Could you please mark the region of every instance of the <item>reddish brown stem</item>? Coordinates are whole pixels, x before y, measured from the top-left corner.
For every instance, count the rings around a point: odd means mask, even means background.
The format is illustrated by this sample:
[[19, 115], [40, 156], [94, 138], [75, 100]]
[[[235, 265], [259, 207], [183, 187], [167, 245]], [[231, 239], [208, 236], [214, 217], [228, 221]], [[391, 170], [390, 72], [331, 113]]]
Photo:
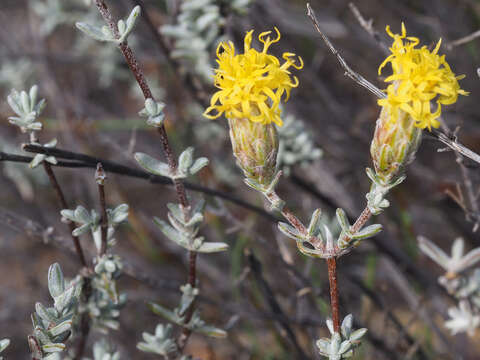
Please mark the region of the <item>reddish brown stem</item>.
[[340, 324], [338, 291], [336, 261], [336, 258], [332, 257], [327, 259], [328, 274], [330, 287], [330, 296], [332, 316], [333, 326], [334, 332], [340, 333]]
[[[195, 288], [196, 282], [196, 262], [197, 252], [189, 252], [189, 275], [188, 282], [192, 288]], [[178, 348], [182, 351], [186, 344], [191, 332], [188, 328], [184, 328], [180, 337], [177, 342]], [[186, 313], [185, 319], [185, 323], [188, 323], [191, 319], [193, 315], [194, 307], [192, 302], [192, 304]]]
[[[154, 98], [141, 68], [132, 50], [125, 41], [119, 47], [130, 69], [143, 93], [145, 99], [151, 98], [153, 101]], [[175, 173], [177, 169], [177, 162], [169, 142], [168, 136], [164, 126], [162, 124], [158, 129], [162, 145], [171, 173]], [[183, 182], [178, 179], [173, 181], [177, 196], [186, 220], [190, 217], [189, 204]], [[112, 31], [117, 39], [119, 35], [117, 26], [104, 0], [95, 0], [96, 6], [104, 19]], [[189, 256], [189, 282], [193, 288], [196, 282], [196, 253], [190, 251]], [[193, 303], [184, 319], [187, 324], [189, 322], [193, 313]], [[184, 339], [181, 344], [186, 344], [190, 333], [186, 328], [181, 335]]]
[[[68, 205], [63, 192], [50, 165], [46, 162], [43, 162], [43, 166], [45, 171], [54, 190], [60, 203], [61, 209], [68, 209]], [[88, 267], [80, 242], [78, 237], [72, 235], [73, 230], [75, 229], [75, 225], [69, 220], [68, 224], [70, 232], [78, 258], [80, 262], [83, 267]]]

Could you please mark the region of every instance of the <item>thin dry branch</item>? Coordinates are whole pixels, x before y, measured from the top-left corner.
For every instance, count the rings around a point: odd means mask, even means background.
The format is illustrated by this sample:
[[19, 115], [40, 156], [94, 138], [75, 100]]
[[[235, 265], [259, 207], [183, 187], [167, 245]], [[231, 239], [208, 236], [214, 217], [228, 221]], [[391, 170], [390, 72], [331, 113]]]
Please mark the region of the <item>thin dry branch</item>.
[[345, 75], [349, 77], [357, 83], [365, 88], [371, 92], [379, 98], [386, 98], [386, 94], [371, 83], [362, 76], [353, 70], [351, 68], [340, 54], [332, 44], [329, 39], [321, 30], [317, 19], [314, 12], [309, 3], [307, 3], [307, 15], [311, 20], [314, 26], [317, 31], [321, 36], [323, 40], [329, 49], [337, 59], [345, 71]]
[[[351, 69], [350, 67], [332, 44], [326, 35], [321, 30], [317, 19], [314, 12], [309, 3], [307, 3], [307, 15], [311, 20], [314, 26], [319, 33], [329, 49], [337, 58], [340, 64], [345, 69], [345, 75], [349, 77], [357, 83], [371, 92], [379, 98], [386, 98], [386, 94], [362, 76]], [[456, 138], [445, 135], [437, 130], [433, 129], [429, 134], [433, 136], [438, 140], [453, 150], [474, 161], [480, 164], [480, 155], [474, 152], [458, 142]]]
[[478, 30], [466, 36], [456, 40], [450, 42], [446, 44], [446, 48], [451, 51], [454, 47], [465, 44], [479, 37], [480, 37], [480, 30]]
[[380, 34], [373, 26], [373, 19], [366, 20], [361, 13], [357, 7], [354, 3], [349, 3], [349, 7], [355, 17], [359, 23], [362, 28], [376, 41], [379, 47], [385, 55], [389, 55], [389, 49], [387, 45], [382, 41]]

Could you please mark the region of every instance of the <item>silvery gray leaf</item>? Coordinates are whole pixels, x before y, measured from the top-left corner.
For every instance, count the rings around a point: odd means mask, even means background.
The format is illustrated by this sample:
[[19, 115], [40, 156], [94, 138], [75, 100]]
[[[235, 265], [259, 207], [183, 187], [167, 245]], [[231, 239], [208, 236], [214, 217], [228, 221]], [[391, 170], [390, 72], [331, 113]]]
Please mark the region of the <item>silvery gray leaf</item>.
[[54, 298], [62, 294], [65, 290], [65, 283], [63, 274], [60, 266], [58, 263], [54, 263], [49, 267], [48, 274], [48, 286], [50, 295]]
[[82, 22], [78, 22], [75, 24], [77, 28], [78, 29], [87, 35], [96, 40], [104, 42], [114, 42], [117, 40], [111, 36], [109, 36], [101, 29], [95, 26]]
[[74, 210], [75, 222], [79, 223], [84, 224], [90, 223], [92, 220], [91, 214], [89, 213], [87, 209], [80, 205]]
[[72, 300], [73, 300], [75, 294], [75, 290], [76, 290], [74, 286], [70, 286], [69, 288], [65, 290], [62, 294], [59, 295], [54, 298], [54, 306], [56, 310], [60, 313], [62, 313], [64, 309], [70, 305]]
[[39, 165], [46, 159], [46, 156], [43, 154], [36, 154], [33, 159], [29, 164], [29, 167], [32, 169], [36, 168]]
[[196, 327], [192, 329], [191, 330], [205, 335], [210, 337], [222, 339], [227, 337], [227, 332], [222, 329], [220, 329], [210, 325], [205, 325], [197, 327]]
[[359, 340], [365, 335], [368, 330], [367, 328], [363, 328], [356, 330], [351, 333], [349, 338], [351, 342], [355, 342]]
[[5, 338], [5, 339], [0, 340], [0, 353], [4, 351], [9, 345], [10, 344], [10, 340]]
[[42, 346], [42, 351], [48, 353], [61, 352], [67, 347], [62, 343], [50, 343]]
[[203, 222], [204, 218], [203, 214], [197, 212], [193, 214], [193, 215], [188, 222], [185, 223], [185, 226], [190, 227], [191, 227], [200, 223]]
[[156, 217], [154, 219], [155, 224], [159, 227], [162, 232], [167, 238], [181, 246], [187, 249], [189, 249], [189, 239], [180, 232], [176, 230], [164, 221]]
[[317, 234], [318, 229], [318, 225], [322, 215], [322, 213], [321, 209], [316, 209], [312, 214], [310, 222], [308, 228], [308, 232], [309, 236], [316, 236]]
[[72, 326], [72, 322], [71, 320], [67, 320], [49, 329], [48, 328], [48, 332], [51, 337], [55, 337], [61, 335], [61, 334], [70, 330]]
[[193, 163], [193, 156], [194, 148], [192, 147], [188, 147], [187, 149], [183, 151], [179, 157], [178, 166], [178, 170], [183, 173], [187, 173], [189, 168], [190, 168]]
[[43, 320], [49, 323], [55, 323], [56, 321], [56, 317], [51, 314], [50, 313], [40, 302], [37, 302], [35, 305], [35, 310], [39, 317]]
[[185, 225], [184, 213], [181, 209], [179, 204], [169, 203], [168, 202], [167, 207], [174, 218], [176, 219], [184, 225]]
[[317, 340], [316, 344], [319, 349], [321, 355], [326, 356], [330, 355], [329, 354], [330, 348], [330, 339], [326, 338], [322, 338], [318, 340]]
[[141, 167], [142, 167], [147, 171], [156, 175], [167, 177], [172, 177], [170, 170], [168, 165], [146, 154], [142, 153], [135, 153], [134, 157]]
[[128, 218], [129, 206], [126, 204], [121, 204], [111, 211], [111, 222], [115, 224], [119, 224], [126, 220]]
[[381, 224], [374, 224], [368, 226], [353, 234], [350, 236], [354, 239], [361, 240], [369, 238], [374, 236], [381, 231], [383, 227], [382, 226]]
[[348, 314], [344, 319], [342, 322], [341, 327], [341, 331], [342, 335], [345, 339], [349, 339], [353, 324], [353, 316], [352, 314]]
[[288, 237], [295, 240], [303, 240], [304, 236], [298, 232], [298, 230], [288, 224], [283, 222], [279, 222], [278, 225], [279, 230]]
[[472, 266], [478, 262], [480, 261], [480, 248], [475, 248], [477, 249], [472, 250], [465, 255], [460, 259], [458, 260], [457, 265], [457, 272], [461, 272], [466, 269]]
[[205, 157], [201, 157], [197, 159], [196, 159], [192, 166], [189, 169], [189, 174], [192, 175], [196, 174], [198, 172], [202, 169], [209, 164], [209, 159]]
[[126, 40], [129, 35], [133, 30], [136, 24], [138, 18], [141, 12], [141, 7], [137, 5], [133, 8], [126, 21], [124, 26], [124, 30], [120, 33], [121, 35], [119, 40], [117, 41], [120, 43], [126, 41]]
[[340, 208], [339, 207], [336, 211], [336, 215], [338, 223], [339, 223], [342, 230], [348, 234], [350, 233], [350, 224], [348, 220], [347, 216], [344, 210]]
[[448, 270], [450, 260], [448, 256], [445, 252], [432, 242], [426, 238], [422, 236], [418, 236], [419, 248], [423, 252], [439, 265], [446, 270]]
[[335, 334], [334, 333], [333, 323], [332, 319], [328, 318], [330, 319], [326, 319], [326, 323], [327, 327], [328, 328], [331, 335]]
[[339, 355], [343, 355], [345, 353], [350, 350], [352, 345], [351, 345], [350, 341], [346, 340], [342, 342], [339, 349], [338, 350], [337, 354]]
[[88, 224], [80, 225], [82, 226], [76, 228], [72, 231], [72, 235], [76, 237], [77, 237], [83, 234], [92, 228], [92, 224], [90, 223], [86, 223]]
[[145, 332], [141, 334], [144, 340], [144, 342], [137, 343], [137, 348], [145, 352], [150, 352], [158, 354], [164, 356], [168, 356], [177, 352], [177, 346], [174, 339], [172, 337], [172, 327], [170, 324], [166, 326], [159, 324], [155, 330], [155, 335], [152, 335]]
[[228, 244], [221, 242], [204, 242], [199, 248], [194, 251], [196, 251], [202, 253], [211, 253], [220, 252], [228, 250], [229, 246]]
[[179, 324], [183, 324], [182, 319], [178, 318], [178, 317], [175, 313], [168, 309], [156, 303], [149, 303], [148, 306], [151, 311], [157, 315], [161, 316], [167, 320], [174, 323]]

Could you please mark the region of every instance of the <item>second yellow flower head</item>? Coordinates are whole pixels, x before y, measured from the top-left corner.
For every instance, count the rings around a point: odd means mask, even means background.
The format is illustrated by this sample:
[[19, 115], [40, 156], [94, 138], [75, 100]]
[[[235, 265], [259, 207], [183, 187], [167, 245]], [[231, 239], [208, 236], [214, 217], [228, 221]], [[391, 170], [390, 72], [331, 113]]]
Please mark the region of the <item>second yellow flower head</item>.
[[[441, 106], [455, 103], [459, 95], [467, 95], [468, 93], [461, 89], [457, 81], [465, 76], [455, 76], [445, 59], [445, 55], [437, 55], [441, 42], [439, 40], [433, 51], [428, 50], [426, 46], [415, 48], [419, 43], [419, 39], [415, 37], [407, 37], [405, 27], [402, 22], [402, 34], [393, 34], [388, 25], [386, 31], [394, 40], [390, 49], [392, 53], [379, 67], [379, 75], [386, 64], [391, 62], [393, 73], [384, 80], [390, 84], [387, 88], [387, 98], [378, 100], [378, 104], [385, 108], [390, 116], [390, 121], [395, 122], [399, 119], [400, 111], [407, 113], [415, 120], [415, 126], [422, 129], [432, 127], [436, 128], [440, 125], [437, 119], [441, 114]], [[431, 101], [436, 101], [436, 109], [432, 113], [431, 106]]]
[[231, 41], [220, 43], [217, 49], [217, 59], [218, 67], [215, 71], [215, 85], [219, 90], [211, 98], [211, 106], [207, 108], [204, 114], [207, 118], [215, 119], [223, 114], [230, 119], [247, 119], [256, 123], [268, 124], [273, 122], [279, 126], [282, 125], [280, 105], [281, 101], [288, 101], [291, 89], [298, 86], [298, 79], [290, 74], [289, 67], [300, 69], [304, 66], [302, 59], [298, 57], [298, 64], [293, 58], [296, 54], [285, 52], [282, 57], [286, 61], [281, 65], [278, 58], [267, 53], [270, 46], [280, 40], [280, 32], [275, 28], [277, 35], [276, 39], [270, 39], [270, 31], [261, 33], [258, 38], [264, 45], [263, 50], [260, 52], [251, 47], [253, 30], [247, 32], [244, 41], [244, 54], [235, 54], [235, 46]]

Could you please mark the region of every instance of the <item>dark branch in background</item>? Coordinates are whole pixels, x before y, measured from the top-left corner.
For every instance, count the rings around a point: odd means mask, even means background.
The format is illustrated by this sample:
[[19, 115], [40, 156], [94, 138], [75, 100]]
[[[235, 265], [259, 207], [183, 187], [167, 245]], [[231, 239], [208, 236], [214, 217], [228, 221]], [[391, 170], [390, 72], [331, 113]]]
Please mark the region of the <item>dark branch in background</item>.
[[[173, 185], [172, 181], [168, 178], [151, 174], [141, 170], [119, 164], [115, 162], [83, 154], [73, 152], [56, 148], [48, 148], [36, 145], [28, 144], [24, 144], [23, 149], [28, 152], [52, 155], [59, 159], [74, 160], [76, 162], [61, 162], [60, 160], [56, 166], [69, 167], [83, 167], [96, 168], [97, 164], [101, 162], [105, 171], [131, 177], [140, 178], [149, 181], [154, 184]], [[185, 187], [190, 190], [203, 193], [210, 196], [218, 197], [254, 212], [272, 221], [277, 221], [279, 218], [266, 211], [262, 208], [258, 207], [228, 193], [220, 191], [189, 182], [184, 182]], [[0, 161], [8, 161], [29, 163], [33, 158], [0, 152]]]
[[275, 319], [285, 332], [294, 347], [297, 354], [296, 359], [309, 359], [309, 357], [305, 354], [300, 346], [293, 330], [289, 325], [289, 321], [278, 302], [272, 289], [262, 274], [262, 265], [251, 250], [247, 255], [250, 270], [251, 270], [263, 296], [271, 309], [272, 313], [276, 315]]
[[[82, 167], [96, 168], [96, 164], [101, 163], [106, 171], [112, 173], [147, 180], [154, 184], [172, 185], [170, 179], [150, 174], [144, 171], [129, 167], [107, 160], [86, 155], [63, 150], [55, 148], [47, 148], [40, 146], [28, 144], [24, 146], [24, 150], [31, 152], [50, 155], [65, 159], [74, 160], [78, 162], [61, 162], [60, 160], [56, 166], [70, 167], [71, 163], [73, 168]], [[388, 247], [382, 240], [382, 235], [370, 239], [378, 250], [402, 266], [407, 273], [425, 286], [430, 286], [431, 282], [424, 272], [420, 271], [410, 259], [402, 253]], [[257, 213], [271, 222], [276, 223], [282, 219], [268, 212], [263, 209], [238, 198], [228, 193], [223, 192], [191, 183], [185, 182], [185, 186], [190, 190], [203, 193], [207, 195], [224, 199], [253, 212]], [[0, 152], [0, 161], [8, 161], [29, 163], [33, 158]], [[325, 198], [310, 184], [304, 182], [299, 186], [305, 191], [321, 201], [325, 201]], [[340, 206], [331, 200], [328, 204], [334, 209]], [[351, 221], [354, 221], [352, 214], [348, 214]], [[438, 285], [434, 282], [435, 285], [438, 289]]]
[[[59, 201], [61, 209], [59, 210], [65, 209], [69, 209], [68, 205], [65, 198], [64, 194], [60, 186], [52, 169], [50, 164], [44, 161], [43, 164], [44, 169], [55, 192]], [[80, 244], [78, 237], [72, 234], [75, 228], [75, 226], [72, 221], [68, 221], [68, 224], [72, 240], [74, 244], [76, 252], [80, 262], [83, 267], [88, 267], [83, 250]]]
[[[50, 155], [69, 160], [77, 160], [77, 162], [61, 162], [60, 160], [56, 166], [70, 167], [71, 164], [75, 165], [71, 167], [83, 167], [96, 168], [96, 164], [101, 163], [106, 171], [112, 173], [147, 180], [154, 184], [172, 185], [170, 179], [150, 174], [144, 171], [129, 167], [107, 160], [86, 155], [63, 150], [55, 148], [47, 148], [40, 146], [28, 144], [23, 146], [25, 151]], [[402, 253], [388, 247], [382, 240], [381, 234], [371, 240], [378, 250], [390, 258], [402, 267], [410, 276], [418, 281], [424, 286], [431, 286], [431, 282], [424, 272], [420, 271], [410, 259]], [[276, 223], [282, 219], [268, 212], [263, 209], [238, 198], [230, 194], [196, 184], [185, 182], [185, 186], [190, 190], [203, 193], [206, 195], [223, 199], [260, 215], [271, 222]], [[0, 161], [8, 161], [29, 163], [33, 158], [4, 153], [0, 152]], [[325, 198], [309, 183], [303, 182], [299, 186], [306, 192], [321, 201], [325, 201]], [[340, 206], [332, 200], [328, 204], [334, 209]], [[350, 221], [354, 220], [352, 214], [348, 214]], [[436, 288], [439, 288], [437, 283], [434, 282]]]

